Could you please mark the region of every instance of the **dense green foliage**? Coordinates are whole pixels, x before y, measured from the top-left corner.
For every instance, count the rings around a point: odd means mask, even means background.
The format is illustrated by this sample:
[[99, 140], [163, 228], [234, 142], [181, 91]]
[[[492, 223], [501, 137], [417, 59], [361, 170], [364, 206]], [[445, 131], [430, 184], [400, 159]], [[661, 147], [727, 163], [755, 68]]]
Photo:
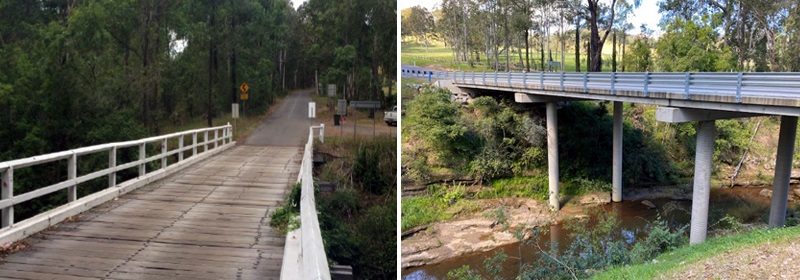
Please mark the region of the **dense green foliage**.
[[[413, 142], [415, 146], [404, 150], [403, 160], [411, 178], [421, 183], [430, 177], [430, 166], [441, 166], [449, 168], [460, 174], [467, 175], [479, 181], [488, 181], [515, 176], [537, 176], [546, 173], [546, 134], [541, 108], [529, 107], [485, 97], [476, 98], [470, 105], [463, 107], [449, 100], [449, 94], [443, 89], [425, 88], [408, 105], [408, 113], [403, 123], [404, 142]], [[559, 146], [563, 181], [567, 182], [584, 179], [610, 182], [610, 164], [601, 164], [611, 159], [612, 122], [606, 105], [587, 102], [574, 102], [563, 106], [559, 111]], [[625, 155], [623, 164], [628, 167], [623, 175], [626, 181], [641, 185], [670, 182], [676, 179], [675, 170], [669, 162], [663, 148], [654, 142], [650, 133], [636, 127], [627, 121], [624, 129]], [[627, 112], [636, 110], [635, 106]]]
[[318, 193], [316, 199], [320, 225], [328, 258], [336, 263], [352, 265], [356, 279], [395, 279], [396, 272], [396, 139], [389, 137], [378, 137], [373, 139], [348, 139], [326, 138], [326, 142], [317, 148], [317, 152], [335, 155], [334, 159], [328, 161], [318, 170], [318, 180], [335, 183], [336, 189], [333, 193]]
[[[372, 1], [358, 0], [339, 2], [311, 0], [294, 10], [289, 0], [167, 1], [141, 0], [107, 1], [0, 1], [0, 77], [0, 161], [21, 158], [98, 144], [143, 138], [205, 119], [208, 126], [229, 113], [232, 103], [244, 103], [246, 114], [261, 115], [268, 106], [290, 89], [309, 87], [315, 84], [315, 74], [319, 74], [321, 83], [338, 82], [343, 89], [346, 74], [357, 77], [348, 84], [350, 98], [383, 100], [381, 92], [395, 78], [395, 0]], [[18, 170], [15, 177], [15, 193], [20, 194], [66, 179], [66, 169], [63, 161], [51, 164]], [[16, 220], [21, 220], [67, 201], [64, 192], [58, 192], [15, 207]], [[107, 155], [79, 157], [78, 174], [86, 174], [107, 166]], [[79, 189], [80, 197], [106, 187], [100, 179], [82, 184]], [[118, 164], [127, 163], [137, 156], [134, 150], [119, 151]], [[246, 102], [240, 101], [239, 85], [244, 82], [250, 84], [249, 98]], [[136, 176], [135, 169], [119, 172], [118, 183]], [[147, 149], [149, 156], [160, 149], [154, 145]]]

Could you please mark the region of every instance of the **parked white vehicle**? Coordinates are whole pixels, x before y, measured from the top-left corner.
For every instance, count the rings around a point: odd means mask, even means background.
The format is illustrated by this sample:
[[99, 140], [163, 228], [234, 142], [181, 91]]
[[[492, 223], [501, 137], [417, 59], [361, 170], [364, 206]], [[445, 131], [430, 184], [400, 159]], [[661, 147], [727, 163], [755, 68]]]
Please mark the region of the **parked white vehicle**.
[[397, 122], [397, 106], [393, 106], [390, 110], [391, 111], [385, 111], [384, 114], [384, 122], [391, 126], [396, 126]]

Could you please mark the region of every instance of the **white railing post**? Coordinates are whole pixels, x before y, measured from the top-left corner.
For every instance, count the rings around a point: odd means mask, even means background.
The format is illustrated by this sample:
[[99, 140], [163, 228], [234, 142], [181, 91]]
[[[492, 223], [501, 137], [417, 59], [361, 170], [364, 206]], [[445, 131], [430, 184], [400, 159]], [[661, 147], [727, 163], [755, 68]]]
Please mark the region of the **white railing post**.
[[325, 124], [323, 123], [321, 124], [320, 125], [319, 138], [321, 143], [324, 143], [324, 136]]
[[194, 132], [192, 138], [192, 156], [195, 156], [197, 153], [197, 132]]
[[183, 156], [184, 150], [183, 152], [184, 144], [184, 136], [182, 133], [178, 138], [178, 162], [183, 161]]
[[[77, 172], [77, 154], [73, 153], [68, 159], [68, 164], [67, 168], [68, 180], [72, 180], [76, 178]], [[67, 198], [68, 202], [76, 201], [77, 197], [77, 188], [75, 184], [67, 188]]]
[[204, 152], [208, 151], [209, 147], [208, 140], [209, 142], [209, 135], [208, 130], [205, 130], [204, 133]]
[[[146, 142], [144, 142], [139, 145], [139, 160], [141, 161], [145, 160], [146, 156]], [[146, 162], [141, 162], [139, 166], [139, 175], [140, 177], [145, 175], [146, 173]]]
[[[4, 200], [13, 198], [13, 187], [14, 189], [13, 176], [14, 168], [10, 166], [0, 175], [2, 182], [2, 186], [1, 199]], [[9, 205], [11, 206], [6, 207], [1, 210], [2, 214], [2, 228], [8, 227], [14, 224], [14, 205]]]
[[[108, 156], [109, 164], [109, 168], [113, 169], [114, 168], [116, 167], [116, 159], [117, 147], [115, 146], [109, 150], [109, 158]], [[108, 175], [108, 179], [109, 187], [114, 187], [116, 184], [116, 172], [112, 172]]]
[[161, 169], [165, 169], [167, 165], [167, 159], [166, 155], [168, 147], [168, 140], [169, 139], [165, 138], [162, 140], [161, 147]]
[[218, 131], [219, 131], [218, 129], [214, 129], [214, 148], [215, 150], [218, 146], [219, 139], [218, 136]]

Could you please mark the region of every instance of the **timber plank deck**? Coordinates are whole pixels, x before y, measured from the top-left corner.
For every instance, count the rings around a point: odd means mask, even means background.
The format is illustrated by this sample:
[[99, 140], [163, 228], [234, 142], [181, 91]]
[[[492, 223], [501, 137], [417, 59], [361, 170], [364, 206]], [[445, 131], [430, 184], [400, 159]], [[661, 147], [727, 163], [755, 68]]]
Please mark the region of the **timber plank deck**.
[[205, 161], [83, 213], [75, 221], [61, 223], [54, 229], [34, 235], [25, 240], [29, 246], [0, 260], [0, 278], [5, 279], [279, 279], [285, 237], [269, 228], [269, 213], [282, 202], [286, 194], [296, 180], [302, 155], [299, 147], [271, 147], [237, 146]]

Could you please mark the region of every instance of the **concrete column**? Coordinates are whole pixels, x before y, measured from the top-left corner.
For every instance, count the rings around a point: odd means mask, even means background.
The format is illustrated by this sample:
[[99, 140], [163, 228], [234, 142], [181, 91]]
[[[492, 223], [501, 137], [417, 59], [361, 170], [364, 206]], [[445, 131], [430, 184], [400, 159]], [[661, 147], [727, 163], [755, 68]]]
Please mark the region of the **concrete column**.
[[710, 183], [712, 168], [712, 162], [715, 137], [715, 120], [699, 122], [696, 139], [696, 153], [694, 167], [694, 176], [691, 223], [690, 228], [690, 244], [699, 244], [706, 240], [708, 220], [708, 214], [710, 190]]
[[786, 210], [788, 201], [788, 195], [792, 164], [798, 121], [798, 117], [781, 116], [779, 139], [775, 169], [772, 197], [769, 219], [769, 227], [782, 227], [785, 223]]
[[612, 184], [612, 202], [618, 202], [622, 201], [622, 149], [623, 127], [622, 115], [623, 103], [615, 101], [613, 104], [613, 137]]
[[549, 188], [549, 201], [551, 209], [555, 211], [559, 210], [559, 183], [558, 150], [557, 123], [557, 102], [546, 102], [547, 134], [548, 164]]

